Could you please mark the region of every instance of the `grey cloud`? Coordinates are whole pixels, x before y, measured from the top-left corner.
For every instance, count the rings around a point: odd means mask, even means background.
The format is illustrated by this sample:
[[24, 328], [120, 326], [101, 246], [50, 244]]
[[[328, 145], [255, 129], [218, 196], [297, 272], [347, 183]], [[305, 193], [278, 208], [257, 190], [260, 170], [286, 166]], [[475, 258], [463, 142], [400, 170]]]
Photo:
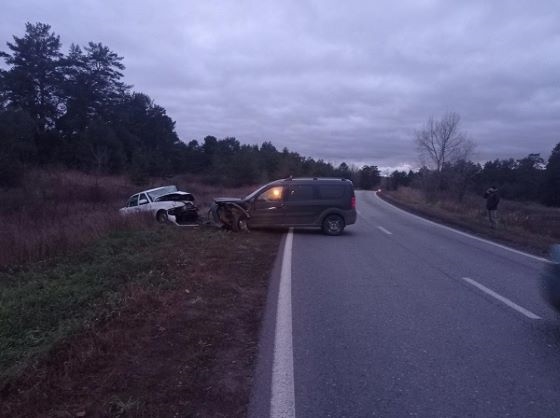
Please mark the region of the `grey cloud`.
[[250, 1], [114, 1], [28, 0], [7, 0], [1, 19], [0, 40], [22, 34], [24, 21], [41, 21], [51, 24], [68, 49], [71, 42], [83, 44], [90, 40], [103, 42], [125, 57], [127, 83], [148, 94], [176, 120], [178, 133], [183, 140], [202, 139], [205, 135], [234, 136], [246, 144], [270, 140], [279, 148], [287, 147], [306, 156], [334, 161], [390, 167], [417, 163], [413, 140], [414, 132], [431, 116], [438, 117], [450, 110], [462, 115], [463, 128], [478, 144], [478, 159], [521, 157], [533, 151], [547, 155], [560, 138], [558, 73], [560, 68], [560, 20], [556, 1], [479, 1], [459, 2], [437, 1], [294, 1], [274, 2]]

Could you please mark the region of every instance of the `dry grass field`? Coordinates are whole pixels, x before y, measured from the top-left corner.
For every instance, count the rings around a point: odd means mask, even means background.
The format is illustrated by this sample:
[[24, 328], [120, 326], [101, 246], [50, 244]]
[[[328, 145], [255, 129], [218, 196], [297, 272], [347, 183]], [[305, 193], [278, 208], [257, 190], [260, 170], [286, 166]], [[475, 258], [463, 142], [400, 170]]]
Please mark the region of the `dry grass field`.
[[499, 206], [497, 229], [490, 229], [485, 206], [485, 201], [481, 196], [467, 195], [462, 203], [443, 195], [437, 199], [427, 202], [421, 190], [404, 187], [400, 187], [397, 191], [384, 191], [381, 196], [391, 202], [424, 216], [527, 250], [542, 255], [546, 254], [551, 244], [560, 242], [560, 208], [551, 208], [535, 203], [510, 201], [502, 199]]
[[149, 184], [142, 186], [135, 186], [124, 176], [106, 176], [96, 177], [75, 171], [45, 170], [33, 170], [26, 175], [23, 187], [2, 192], [0, 211], [0, 267], [31, 261], [46, 259], [53, 256], [64, 254], [105, 235], [111, 231], [134, 229], [153, 221], [140, 217], [121, 217], [117, 210], [124, 205], [129, 196], [141, 190], [171, 184], [175, 184], [179, 189], [193, 193], [202, 216], [206, 216], [206, 209], [212, 201], [212, 197], [228, 195], [241, 196], [247, 194], [252, 188], [233, 189], [204, 185], [197, 177], [183, 176], [166, 179], [153, 179]]

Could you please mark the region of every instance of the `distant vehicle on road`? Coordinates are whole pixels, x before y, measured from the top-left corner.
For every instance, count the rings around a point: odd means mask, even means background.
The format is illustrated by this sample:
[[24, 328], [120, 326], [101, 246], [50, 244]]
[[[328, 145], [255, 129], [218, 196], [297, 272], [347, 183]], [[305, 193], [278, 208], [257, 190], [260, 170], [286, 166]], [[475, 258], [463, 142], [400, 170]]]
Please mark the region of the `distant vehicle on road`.
[[176, 186], [169, 185], [139, 192], [131, 196], [128, 200], [126, 206], [120, 209], [120, 213], [124, 214], [139, 213], [152, 213], [157, 221], [161, 223], [165, 223], [169, 222], [179, 224], [188, 223], [194, 221], [198, 218], [198, 209], [194, 202], [194, 196], [190, 193], [182, 191], [178, 191]]
[[209, 214], [216, 223], [224, 225], [235, 231], [251, 228], [268, 227], [319, 227], [326, 235], [340, 235], [347, 225], [356, 223], [356, 202], [353, 184], [350, 180], [338, 178], [288, 178], [269, 183], [259, 188], [244, 198], [215, 198]]

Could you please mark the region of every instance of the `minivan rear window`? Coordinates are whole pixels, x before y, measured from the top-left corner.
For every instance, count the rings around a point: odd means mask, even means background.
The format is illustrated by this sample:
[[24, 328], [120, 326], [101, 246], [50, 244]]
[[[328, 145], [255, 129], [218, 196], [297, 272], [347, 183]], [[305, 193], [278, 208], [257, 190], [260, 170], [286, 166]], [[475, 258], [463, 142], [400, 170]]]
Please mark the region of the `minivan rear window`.
[[327, 199], [335, 199], [340, 198], [344, 196], [344, 192], [345, 186], [341, 185], [331, 184], [333, 185], [319, 185], [319, 193], [320, 199], [326, 200]]

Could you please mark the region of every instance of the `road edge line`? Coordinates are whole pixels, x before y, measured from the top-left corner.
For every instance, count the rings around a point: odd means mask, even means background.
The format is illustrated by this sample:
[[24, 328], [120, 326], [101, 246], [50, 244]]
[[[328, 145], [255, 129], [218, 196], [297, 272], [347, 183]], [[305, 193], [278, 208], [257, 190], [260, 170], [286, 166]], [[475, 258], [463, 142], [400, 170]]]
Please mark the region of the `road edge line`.
[[293, 234], [293, 230], [290, 229], [285, 241], [279, 285], [274, 346], [273, 366], [271, 388], [270, 417], [275, 418], [295, 418], [295, 404], [294, 381], [293, 359], [291, 281]]

